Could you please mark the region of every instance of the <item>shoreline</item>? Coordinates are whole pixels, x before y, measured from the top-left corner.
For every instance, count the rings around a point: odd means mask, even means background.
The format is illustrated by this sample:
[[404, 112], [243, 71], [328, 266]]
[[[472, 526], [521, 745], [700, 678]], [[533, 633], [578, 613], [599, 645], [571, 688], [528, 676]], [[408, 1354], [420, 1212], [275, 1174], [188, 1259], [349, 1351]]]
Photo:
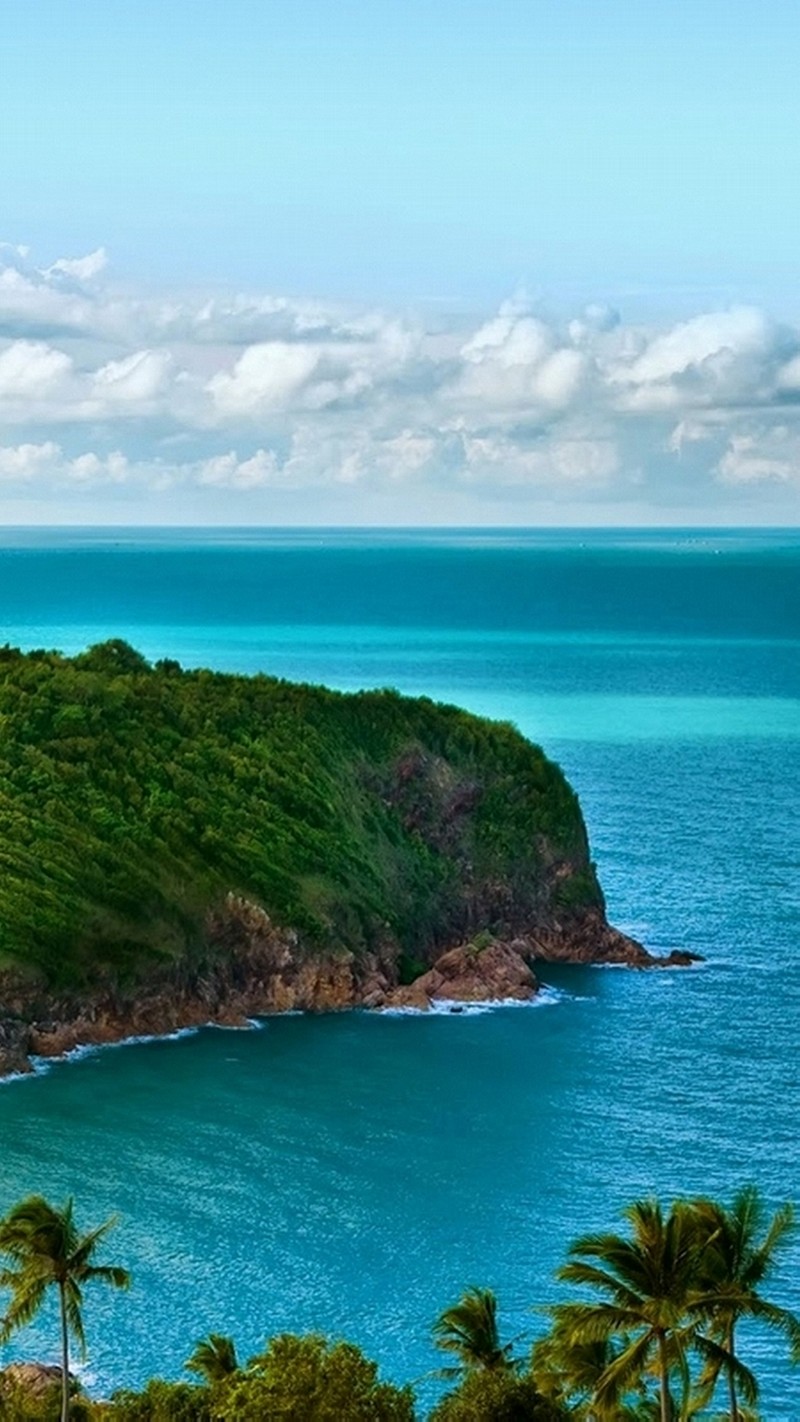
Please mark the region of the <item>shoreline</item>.
[[[228, 1011], [223, 1015], [199, 1020], [193, 1010], [188, 1021], [175, 1020], [162, 1030], [126, 1031], [123, 1016], [113, 1025], [105, 1019], [93, 1034], [91, 1021], [53, 1024], [53, 1031], [42, 1035], [52, 1037], [54, 1050], [27, 1050], [23, 1065], [4, 1071], [0, 1068], [0, 1086], [45, 1076], [53, 1065], [70, 1063], [106, 1050], [180, 1040], [204, 1031], [239, 1032], [262, 1031], [271, 1019], [292, 1016], [326, 1016], [355, 1011], [391, 1018], [414, 1017], [472, 1017], [506, 1009], [553, 1007], [573, 995], [535, 978], [526, 960], [514, 953], [531, 979], [516, 996], [512, 991], [474, 996], [474, 983], [469, 983], [467, 996], [428, 995], [421, 983], [437, 971], [437, 965], [449, 958], [452, 964], [462, 966], [465, 949], [461, 946], [443, 955], [429, 972], [405, 988], [395, 985], [381, 1002], [355, 1000], [337, 1005], [284, 1007], [239, 1014]], [[678, 970], [705, 965], [701, 957], [682, 950], [674, 950], [664, 958], [647, 955], [649, 962], [584, 962], [565, 959], [534, 960], [538, 965], [546, 961], [561, 966], [589, 967], [595, 969]], [[36, 1036], [38, 1046], [44, 1045], [39, 1036], [41, 1029], [31, 1023], [30, 1034]], [[495, 943], [489, 947], [508, 951], [511, 945]], [[55, 1041], [70, 1040], [70, 1045], [56, 1047]], [[484, 949], [474, 956], [478, 961], [488, 950]]]

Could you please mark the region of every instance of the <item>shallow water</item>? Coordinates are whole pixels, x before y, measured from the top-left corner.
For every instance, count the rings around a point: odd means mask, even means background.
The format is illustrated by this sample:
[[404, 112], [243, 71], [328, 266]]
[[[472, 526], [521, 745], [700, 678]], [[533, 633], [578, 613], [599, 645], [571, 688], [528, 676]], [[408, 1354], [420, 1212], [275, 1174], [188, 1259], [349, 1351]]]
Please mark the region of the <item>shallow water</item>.
[[[558, 1296], [551, 1274], [575, 1233], [613, 1226], [619, 1206], [642, 1192], [729, 1194], [743, 1179], [757, 1180], [771, 1204], [800, 1195], [797, 1137], [800, 901], [800, 537], [789, 534], [672, 536], [659, 535], [426, 536], [291, 535], [183, 537], [11, 536], [0, 558], [0, 640], [75, 650], [104, 636], [124, 635], [148, 655], [325, 682], [331, 686], [394, 685], [515, 721], [561, 763], [580, 794], [612, 920], [657, 949], [687, 948], [707, 955], [702, 968], [655, 974], [565, 968], [544, 974], [555, 990], [543, 1006], [459, 1015], [273, 1019], [253, 1033], [206, 1031], [171, 1041], [92, 1053], [0, 1090], [0, 1204], [34, 1188], [57, 1198], [74, 1191], [87, 1223], [118, 1210], [114, 1250], [135, 1274], [131, 1296], [91, 1302], [89, 1372], [99, 1386], [178, 1372], [195, 1339], [210, 1328], [234, 1333], [244, 1354], [277, 1328], [324, 1328], [356, 1338], [398, 1379], [418, 1377], [436, 1364], [426, 1333], [430, 1319], [471, 1281], [498, 1289], [506, 1333], [532, 1335], [542, 1326], [530, 1307]], [[768, 1422], [797, 1422], [800, 1386], [769, 1336], [748, 1339], [749, 1357], [763, 1378]], [[800, 1310], [800, 1254], [796, 1249], [772, 1287], [777, 1298]], [[51, 1352], [51, 1319], [19, 1350]]]

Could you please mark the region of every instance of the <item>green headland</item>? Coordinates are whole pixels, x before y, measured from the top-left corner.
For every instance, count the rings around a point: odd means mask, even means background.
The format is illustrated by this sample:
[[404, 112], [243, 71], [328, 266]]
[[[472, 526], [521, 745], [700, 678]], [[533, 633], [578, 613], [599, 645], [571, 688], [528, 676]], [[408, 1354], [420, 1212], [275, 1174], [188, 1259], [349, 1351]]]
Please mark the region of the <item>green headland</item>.
[[[648, 962], [645, 951], [608, 927], [578, 799], [558, 767], [509, 724], [489, 723], [454, 707], [383, 691], [345, 694], [270, 678], [186, 670], [168, 659], [151, 665], [127, 643], [112, 640], [71, 659], [50, 651], [0, 650], [0, 1065], [23, 1061], [29, 1051], [59, 1051], [78, 1042], [290, 1007], [323, 1008], [402, 1001], [423, 1005], [426, 995], [509, 996], [508, 957]], [[462, 954], [439, 982], [428, 970], [457, 946]]]

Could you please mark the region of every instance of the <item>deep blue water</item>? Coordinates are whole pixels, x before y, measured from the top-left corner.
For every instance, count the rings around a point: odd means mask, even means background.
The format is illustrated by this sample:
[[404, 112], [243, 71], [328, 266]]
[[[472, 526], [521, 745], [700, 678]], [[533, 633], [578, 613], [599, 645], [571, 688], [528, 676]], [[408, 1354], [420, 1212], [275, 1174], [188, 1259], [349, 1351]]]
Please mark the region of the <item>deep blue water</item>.
[[[117, 1209], [116, 1254], [133, 1269], [135, 1288], [125, 1300], [96, 1298], [90, 1309], [90, 1374], [99, 1384], [178, 1372], [196, 1337], [211, 1328], [235, 1333], [245, 1354], [275, 1329], [322, 1327], [360, 1340], [394, 1378], [417, 1377], [434, 1365], [428, 1322], [471, 1281], [498, 1289], [506, 1332], [533, 1334], [542, 1326], [530, 1306], [559, 1296], [551, 1274], [577, 1232], [614, 1226], [620, 1205], [643, 1192], [730, 1194], [741, 1180], [757, 1180], [771, 1205], [800, 1195], [798, 1116], [800, 967], [800, 533], [457, 534], [7, 534], [0, 549], [0, 641], [75, 650], [108, 636], [125, 636], [149, 656], [354, 687], [390, 684], [514, 721], [562, 764], [580, 794], [612, 919], [658, 950], [684, 946], [707, 956], [701, 969], [648, 975], [575, 968], [546, 974], [556, 991], [544, 1006], [453, 1017], [276, 1018], [252, 1034], [209, 1031], [172, 1041], [91, 1054], [0, 1091], [0, 1205], [33, 1188], [57, 1197], [73, 1191], [88, 1224]], [[757, 1334], [746, 1341], [763, 1380], [767, 1422], [798, 1422], [800, 1387], [775, 1340]], [[800, 1310], [800, 1252], [796, 1247], [772, 1285], [776, 1298]], [[52, 1352], [46, 1321], [19, 1349]]]

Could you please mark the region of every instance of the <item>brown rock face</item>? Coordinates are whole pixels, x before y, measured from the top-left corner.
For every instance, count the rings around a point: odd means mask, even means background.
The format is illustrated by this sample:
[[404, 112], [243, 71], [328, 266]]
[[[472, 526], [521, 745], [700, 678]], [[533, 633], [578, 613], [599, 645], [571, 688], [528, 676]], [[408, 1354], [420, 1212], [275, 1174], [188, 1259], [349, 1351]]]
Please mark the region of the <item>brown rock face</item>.
[[480, 948], [475, 941], [447, 949], [411, 986], [397, 986], [397, 946], [388, 942], [381, 952], [357, 956], [344, 947], [322, 954], [305, 948], [295, 930], [277, 927], [262, 907], [231, 893], [208, 918], [205, 956], [193, 966], [182, 961], [123, 994], [110, 985], [82, 998], [54, 998], [0, 974], [0, 1075], [31, 1070], [30, 1055], [60, 1056], [82, 1044], [107, 1045], [130, 1037], [166, 1035], [179, 1029], [205, 1025], [244, 1026], [249, 1018], [294, 1010], [327, 1012], [359, 1007], [407, 1006], [427, 1009], [434, 1002], [526, 1001], [535, 996], [539, 986], [531, 966], [532, 962], [618, 963], [636, 967], [681, 966], [695, 960], [691, 954], [674, 953], [667, 959], [655, 959], [642, 946], [609, 926], [601, 909], [592, 909], [507, 941], [496, 938]]
[[245, 1026], [249, 1018], [294, 1010], [326, 1012], [382, 1003], [392, 976], [375, 954], [359, 958], [345, 948], [322, 955], [304, 949], [295, 930], [277, 927], [261, 907], [232, 893], [207, 921], [207, 956], [191, 970], [184, 963], [123, 994], [108, 987], [80, 1000], [49, 998], [42, 1004], [40, 991], [27, 997], [18, 984], [0, 979], [0, 1075], [31, 1070], [30, 1056], [60, 1057], [82, 1044], [105, 1045], [136, 1037], [167, 1035], [180, 1029], [206, 1025]]
[[418, 978], [409, 987], [397, 987], [388, 994], [383, 1005], [414, 1007], [425, 1010], [435, 1001], [473, 1002], [492, 1001], [528, 1001], [536, 995], [539, 985], [530, 967], [516, 945], [495, 941], [480, 949], [473, 944], [465, 944], [449, 950], [438, 958], [430, 970]]
[[513, 944], [537, 962], [588, 964], [618, 964], [641, 968], [673, 966], [686, 966], [701, 960], [699, 956], [683, 951], [675, 951], [666, 957], [658, 957], [650, 953], [639, 943], [608, 924], [603, 913], [598, 908], [584, 911], [579, 919], [569, 918], [532, 932]]
[[[21, 1393], [30, 1400], [37, 1401], [47, 1398], [61, 1387], [62, 1371], [59, 1366], [31, 1362], [11, 1363], [0, 1372], [0, 1396], [10, 1393], [17, 1394]], [[76, 1381], [70, 1373], [70, 1387], [72, 1391], [76, 1386]]]
[[29, 1028], [27, 1023], [16, 1017], [5, 1019], [0, 1018], [0, 1074], [5, 1075], [31, 1072], [31, 1065], [28, 1059], [29, 1043]]

